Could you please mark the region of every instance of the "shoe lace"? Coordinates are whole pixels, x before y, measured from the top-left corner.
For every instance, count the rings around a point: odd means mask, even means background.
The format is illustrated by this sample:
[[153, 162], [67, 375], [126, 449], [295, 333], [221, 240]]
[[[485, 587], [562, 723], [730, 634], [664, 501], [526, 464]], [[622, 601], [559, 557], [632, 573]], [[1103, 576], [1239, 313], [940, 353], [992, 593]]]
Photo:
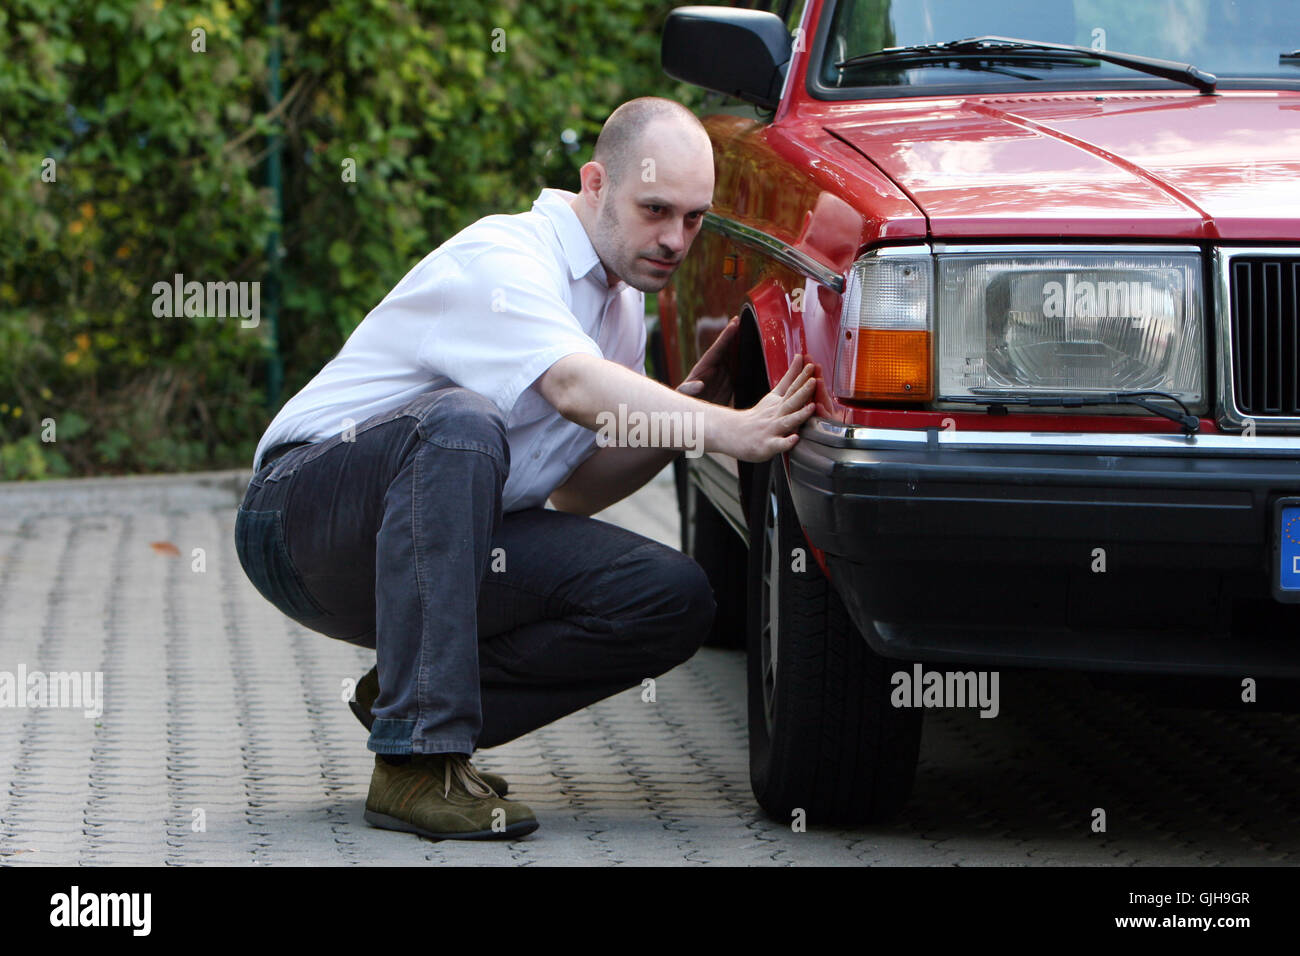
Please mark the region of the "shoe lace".
[[453, 777], [469, 795], [478, 798], [489, 798], [495, 796], [495, 791], [483, 780], [465, 755], [454, 754], [448, 756], [445, 762], [444, 785], [444, 797], [449, 795]]

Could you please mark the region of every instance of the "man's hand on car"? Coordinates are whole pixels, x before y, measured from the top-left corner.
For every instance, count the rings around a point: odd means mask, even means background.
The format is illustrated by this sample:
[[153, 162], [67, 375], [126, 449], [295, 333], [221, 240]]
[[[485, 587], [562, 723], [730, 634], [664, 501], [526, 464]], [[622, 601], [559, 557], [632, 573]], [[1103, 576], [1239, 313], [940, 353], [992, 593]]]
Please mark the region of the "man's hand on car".
[[735, 418], [730, 420], [712, 436], [706, 433], [706, 448], [712, 442], [716, 449], [744, 461], [761, 462], [788, 451], [798, 442], [798, 429], [815, 412], [816, 364], [804, 361], [804, 356], [796, 355], [785, 374], [775, 387], [751, 408], [743, 410], [729, 410]]

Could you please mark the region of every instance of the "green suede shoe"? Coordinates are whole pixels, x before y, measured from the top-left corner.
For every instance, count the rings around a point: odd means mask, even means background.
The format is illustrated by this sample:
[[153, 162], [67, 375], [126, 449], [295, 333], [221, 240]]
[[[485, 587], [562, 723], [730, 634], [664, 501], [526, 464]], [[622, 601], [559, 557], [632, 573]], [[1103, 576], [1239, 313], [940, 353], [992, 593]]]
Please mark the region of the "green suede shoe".
[[537, 830], [539, 823], [527, 805], [499, 797], [475, 770], [467, 757], [459, 754], [439, 755], [414, 754], [407, 763], [392, 766], [377, 754], [363, 817], [371, 826], [412, 833], [433, 839], [455, 839], [476, 840], [517, 838]]
[[[377, 669], [372, 667], [358, 682], [355, 688], [354, 698], [348, 702], [350, 708], [360, 722], [369, 730], [373, 727], [374, 719], [371, 708], [379, 693]], [[484, 771], [477, 771], [478, 775], [494, 790], [497, 796], [504, 797], [509, 793], [508, 781], [502, 776]]]

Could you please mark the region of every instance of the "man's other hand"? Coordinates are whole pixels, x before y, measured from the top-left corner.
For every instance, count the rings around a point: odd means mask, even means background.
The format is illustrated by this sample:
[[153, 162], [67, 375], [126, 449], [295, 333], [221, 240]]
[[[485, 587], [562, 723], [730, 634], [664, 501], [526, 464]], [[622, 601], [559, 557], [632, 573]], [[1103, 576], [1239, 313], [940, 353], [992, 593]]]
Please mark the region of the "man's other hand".
[[682, 393], [713, 404], [726, 405], [731, 402], [734, 386], [731, 370], [735, 361], [735, 352], [740, 320], [734, 315], [700, 358], [676, 390]]

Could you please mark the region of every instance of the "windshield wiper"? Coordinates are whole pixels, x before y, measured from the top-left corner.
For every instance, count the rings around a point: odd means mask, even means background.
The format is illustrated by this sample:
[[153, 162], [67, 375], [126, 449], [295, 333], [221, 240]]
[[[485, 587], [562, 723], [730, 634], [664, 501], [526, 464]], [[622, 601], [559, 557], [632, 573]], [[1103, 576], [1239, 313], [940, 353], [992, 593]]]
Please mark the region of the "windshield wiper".
[[1018, 56], [1022, 53], [1050, 52], [1074, 58], [1105, 61], [1164, 78], [1192, 85], [1205, 94], [1212, 94], [1217, 84], [1217, 77], [1192, 65], [1131, 54], [1096, 50], [1086, 47], [997, 36], [982, 36], [958, 40], [889, 48], [853, 56], [834, 64], [838, 69], [872, 63], [933, 61], [947, 57], [969, 57]]
[[[1098, 393], [1051, 394], [1000, 393], [995, 396], [972, 395], [968, 396], [943, 396], [938, 401], [993, 406], [1020, 405], [1043, 407], [1075, 407], [1124, 404], [1135, 405], [1182, 425], [1185, 434], [1191, 435], [1199, 432], [1200, 420], [1190, 413], [1184, 403], [1174, 395], [1161, 391], [1146, 390]], [[1180, 411], [1147, 400], [1148, 395], [1175, 403]]]

